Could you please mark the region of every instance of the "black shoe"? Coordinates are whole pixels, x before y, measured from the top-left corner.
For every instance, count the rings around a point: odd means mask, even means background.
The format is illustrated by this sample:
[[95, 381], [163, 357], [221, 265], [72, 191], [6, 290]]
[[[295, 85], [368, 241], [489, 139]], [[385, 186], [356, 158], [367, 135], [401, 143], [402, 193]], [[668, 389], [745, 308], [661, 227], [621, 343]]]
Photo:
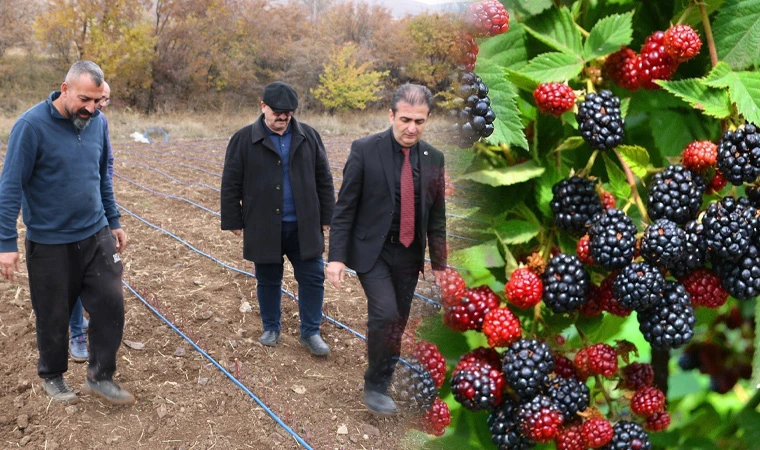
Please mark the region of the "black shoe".
[[319, 334], [316, 334], [306, 338], [300, 337], [299, 341], [302, 345], [307, 346], [312, 354], [318, 356], [325, 356], [330, 353], [330, 349], [326, 342], [323, 340]]
[[264, 331], [264, 332], [259, 339], [259, 341], [262, 345], [269, 346], [275, 346], [281, 341], [281, 336], [280, 331]]
[[386, 394], [380, 392], [367, 389], [364, 389], [364, 400], [365, 404], [372, 412], [383, 415], [392, 415], [397, 413], [397, 408], [395, 403], [391, 397]]
[[88, 377], [85, 384], [86, 390], [95, 395], [114, 405], [131, 405], [135, 403], [135, 397], [127, 391], [118, 386], [113, 380], [91, 381]]
[[62, 376], [60, 376], [43, 380], [42, 384], [45, 391], [48, 396], [57, 401], [68, 402], [77, 399], [76, 391], [66, 383]]

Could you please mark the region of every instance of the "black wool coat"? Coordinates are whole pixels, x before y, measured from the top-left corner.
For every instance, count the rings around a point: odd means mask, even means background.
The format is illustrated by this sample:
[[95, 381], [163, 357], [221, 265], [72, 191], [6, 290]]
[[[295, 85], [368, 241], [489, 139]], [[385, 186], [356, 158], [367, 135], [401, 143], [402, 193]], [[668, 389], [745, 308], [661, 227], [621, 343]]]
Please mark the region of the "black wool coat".
[[[264, 264], [281, 262], [281, 215], [283, 204], [283, 179], [282, 158], [266, 133], [263, 113], [256, 122], [241, 129], [232, 136], [227, 147], [221, 186], [221, 230], [242, 229], [244, 238], [243, 258], [252, 262]], [[309, 259], [321, 256], [325, 248], [322, 225], [330, 225], [335, 203], [334, 185], [325, 149], [317, 130], [292, 118], [290, 123], [292, 135], [289, 163], [289, 174], [298, 223], [298, 233], [301, 259]]]

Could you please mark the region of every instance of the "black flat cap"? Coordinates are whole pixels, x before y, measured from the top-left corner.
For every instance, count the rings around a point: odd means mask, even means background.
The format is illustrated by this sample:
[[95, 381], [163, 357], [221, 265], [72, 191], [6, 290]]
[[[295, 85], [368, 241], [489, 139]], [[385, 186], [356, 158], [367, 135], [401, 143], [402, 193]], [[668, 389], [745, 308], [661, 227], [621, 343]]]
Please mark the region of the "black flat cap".
[[290, 85], [281, 81], [277, 81], [269, 84], [264, 88], [262, 101], [274, 111], [293, 111], [297, 109], [298, 105], [298, 97], [294, 88]]

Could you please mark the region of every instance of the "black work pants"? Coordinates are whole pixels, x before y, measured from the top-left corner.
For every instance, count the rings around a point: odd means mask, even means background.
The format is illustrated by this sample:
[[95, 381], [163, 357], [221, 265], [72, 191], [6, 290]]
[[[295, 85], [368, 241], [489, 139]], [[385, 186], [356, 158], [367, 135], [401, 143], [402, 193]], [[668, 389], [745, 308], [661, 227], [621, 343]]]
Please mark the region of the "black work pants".
[[124, 300], [121, 282], [123, 267], [116, 249], [116, 240], [107, 226], [90, 237], [76, 243], [48, 245], [26, 240], [26, 261], [29, 277], [31, 300], [36, 317], [36, 332], [39, 355], [38, 374], [43, 379], [52, 378], [63, 374], [68, 369], [68, 343], [67, 334], [71, 311], [79, 297], [90, 316], [89, 334], [90, 354], [87, 375], [91, 380], [98, 381], [111, 378], [116, 368], [116, 353], [121, 342], [124, 324]]
[[377, 262], [369, 271], [358, 275], [368, 301], [368, 321], [367, 325], [368, 367], [365, 373], [365, 389], [385, 393], [391, 381], [400, 353], [402, 335], [409, 317], [413, 296], [418, 280], [418, 275], [423, 264], [419, 244], [416, 239], [408, 249], [399, 243], [385, 242]]

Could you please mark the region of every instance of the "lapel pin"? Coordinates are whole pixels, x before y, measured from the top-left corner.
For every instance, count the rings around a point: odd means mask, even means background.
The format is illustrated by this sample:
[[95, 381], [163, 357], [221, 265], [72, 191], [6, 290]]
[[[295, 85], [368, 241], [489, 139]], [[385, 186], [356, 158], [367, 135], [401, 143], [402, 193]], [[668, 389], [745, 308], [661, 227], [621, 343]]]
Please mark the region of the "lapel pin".
[[428, 155], [428, 151], [424, 151], [423, 154], [427, 156]]

